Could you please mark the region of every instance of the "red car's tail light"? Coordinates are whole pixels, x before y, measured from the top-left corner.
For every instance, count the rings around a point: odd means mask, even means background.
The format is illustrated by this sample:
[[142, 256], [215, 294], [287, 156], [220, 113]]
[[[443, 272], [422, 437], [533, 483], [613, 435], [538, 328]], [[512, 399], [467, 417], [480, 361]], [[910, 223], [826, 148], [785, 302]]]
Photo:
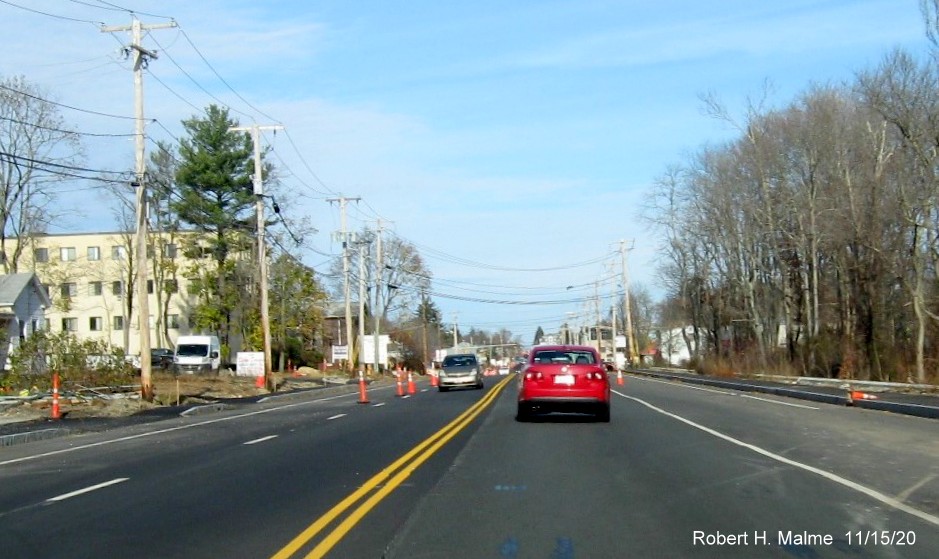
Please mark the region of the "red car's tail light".
[[543, 374], [539, 371], [529, 371], [525, 373], [525, 380], [531, 381], [532, 380], [540, 381], [544, 378]]
[[597, 371], [591, 371], [586, 373], [586, 380], [604, 380], [606, 377], [605, 373]]

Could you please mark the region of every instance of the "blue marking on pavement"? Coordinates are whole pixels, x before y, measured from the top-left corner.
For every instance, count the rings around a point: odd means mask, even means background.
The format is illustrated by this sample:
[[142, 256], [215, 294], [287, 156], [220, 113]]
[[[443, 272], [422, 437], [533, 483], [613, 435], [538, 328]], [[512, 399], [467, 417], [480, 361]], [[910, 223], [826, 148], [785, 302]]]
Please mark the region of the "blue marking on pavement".
[[519, 548], [517, 540], [513, 537], [508, 537], [501, 545], [499, 550], [500, 556], [506, 558], [513, 559], [517, 558], [518, 554], [518, 548]]
[[551, 559], [574, 559], [574, 548], [572, 539], [567, 537], [561, 537], [556, 539], [556, 546], [551, 556]]

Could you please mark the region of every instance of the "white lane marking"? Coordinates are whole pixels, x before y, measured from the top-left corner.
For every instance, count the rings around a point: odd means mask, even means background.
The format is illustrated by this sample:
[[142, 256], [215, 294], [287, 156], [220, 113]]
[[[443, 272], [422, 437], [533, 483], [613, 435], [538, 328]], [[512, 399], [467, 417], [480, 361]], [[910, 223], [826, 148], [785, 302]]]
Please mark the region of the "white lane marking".
[[381, 407], [385, 405], [387, 405], [383, 402], [379, 403], [377, 403], [372, 406], [373, 407]]
[[643, 400], [612, 390], [618, 395], [641, 404], [659, 413], [677, 420], [711, 435], [737, 445], [774, 460], [812, 473], [868, 496], [886, 505], [914, 516], [939, 527], [939, 517], [917, 509], [906, 504], [890, 496], [822, 469], [790, 459], [749, 443], [734, 438], [667, 411]]
[[339, 414], [331, 416], [325, 419], [328, 421], [334, 420], [340, 418], [344, 417], [348, 414], [343, 413], [341, 414]]
[[729, 391], [725, 391], [712, 388], [688, 385], [683, 383], [676, 383], [663, 380], [640, 377], [632, 377], [651, 382], [655, 382], [665, 384], [672, 386], [709, 392], [726, 395], [752, 399], [775, 404], [805, 409], [818, 410], [821, 408], [806, 405], [780, 401], [756, 396]]
[[115, 478], [117, 479], [95, 485], [47, 499], [47, 502], [55, 502], [64, 500], [86, 493], [123, 482], [129, 480], [129, 478]]
[[278, 437], [278, 435], [271, 435], [263, 437], [253, 440], [242, 443], [245, 445], [251, 445], [270, 440]]
[[163, 434], [224, 422], [253, 417], [254, 416], [318, 403], [348, 397], [357, 396], [357, 393], [347, 393], [304, 402], [300, 402], [248, 412], [243, 414], [232, 415], [200, 422], [116, 438], [37, 454], [1, 461], [0, 466], [8, 465], [92, 448]]

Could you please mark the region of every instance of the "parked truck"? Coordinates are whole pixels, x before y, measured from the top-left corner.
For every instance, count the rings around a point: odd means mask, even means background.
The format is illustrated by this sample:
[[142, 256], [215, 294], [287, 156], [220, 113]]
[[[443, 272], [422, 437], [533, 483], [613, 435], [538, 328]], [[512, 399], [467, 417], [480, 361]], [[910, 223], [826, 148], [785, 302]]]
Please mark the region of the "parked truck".
[[176, 347], [173, 362], [176, 374], [218, 374], [221, 364], [221, 350], [219, 338], [213, 335], [188, 335], [179, 337], [176, 342]]

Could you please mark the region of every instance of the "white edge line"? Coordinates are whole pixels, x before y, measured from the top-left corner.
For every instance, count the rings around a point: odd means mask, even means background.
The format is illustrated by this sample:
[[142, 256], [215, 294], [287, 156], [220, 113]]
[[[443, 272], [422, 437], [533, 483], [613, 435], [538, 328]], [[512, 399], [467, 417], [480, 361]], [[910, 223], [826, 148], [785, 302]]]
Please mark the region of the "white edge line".
[[340, 418], [344, 417], [348, 414], [342, 413], [340, 414], [334, 415], [327, 418], [325, 419], [328, 421], [334, 420]]
[[64, 500], [86, 493], [129, 480], [129, 478], [115, 478], [117, 479], [91, 486], [68, 493], [47, 499], [47, 502], [55, 502]]
[[8, 465], [87, 449], [173, 432], [212, 424], [241, 419], [291, 408], [310, 405], [321, 402], [354, 396], [356, 393], [346, 393], [308, 401], [288, 404], [282, 406], [253, 411], [242, 414], [221, 417], [195, 423], [132, 435], [57, 450], [0, 461], [0, 466]]
[[793, 460], [748, 443], [739, 440], [667, 411], [645, 401], [614, 390], [613, 392], [622, 397], [632, 400], [660, 413], [719, 438], [780, 462], [815, 474], [875, 499], [893, 508], [907, 513], [939, 527], [939, 517], [930, 514], [912, 507], [878, 491], [847, 479], [830, 472]]
[[246, 445], [251, 445], [270, 440], [278, 437], [278, 435], [271, 435], [263, 437], [253, 440], [244, 442], [243, 444]]
[[747, 398], [770, 403], [805, 409], [818, 410], [821, 408], [806, 405], [780, 401], [746, 394], [742, 394], [730, 391], [725, 391], [707, 387], [693, 386], [682, 383], [675, 383], [659, 379], [646, 378], [642, 377], [634, 377], [646, 381], [660, 383], [683, 388], [703, 391], [731, 396]]
[[386, 405], [386, 403], [385, 402], [381, 402], [373, 405], [372, 407], [381, 407]]

